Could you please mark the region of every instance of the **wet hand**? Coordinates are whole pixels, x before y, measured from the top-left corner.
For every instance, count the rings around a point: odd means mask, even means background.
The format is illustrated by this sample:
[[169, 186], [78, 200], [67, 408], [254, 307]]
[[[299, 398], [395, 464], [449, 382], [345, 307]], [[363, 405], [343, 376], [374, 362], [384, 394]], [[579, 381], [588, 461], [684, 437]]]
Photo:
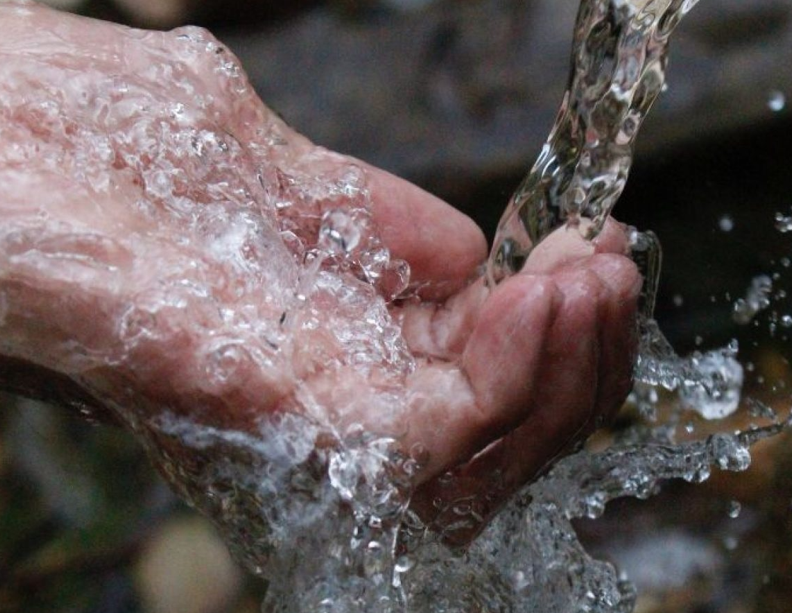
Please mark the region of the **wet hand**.
[[[323, 150], [295, 133], [259, 101], [228, 51], [204, 31], [143, 32], [69, 16], [29, 4], [2, 3], [0, 11], [0, 352], [15, 371], [34, 368], [38, 387], [73, 385], [86, 405], [111, 409], [127, 421], [144, 421], [166, 410], [217, 427], [253, 431], [257, 421], [285, 411], [310, 415], [340, 438], [360, 429], [396, 438], [407, 454], [419, 448], [423, 466], [416, 476], [415, 509], [441, 530], [453, 500], [475, 498], [482, 522], [518, 487], [535, 476], [556, 455], [618, 409], [629, 388], [636, 339], [634, 321], [641, 279], [626, 255], [625, 232], [613, 222], [594, 243], [585, 243], [575, 231], [560, 230], [534, 251], [524, 271], [491, 290], [475, 277], [486, 255], [485, 239], [472, 221], [421, 189], [354, 159]], [[410, 265], [410, 289], [399, 295], [406, 267]], [[353, 236], [336, 240], [351, 225]]]

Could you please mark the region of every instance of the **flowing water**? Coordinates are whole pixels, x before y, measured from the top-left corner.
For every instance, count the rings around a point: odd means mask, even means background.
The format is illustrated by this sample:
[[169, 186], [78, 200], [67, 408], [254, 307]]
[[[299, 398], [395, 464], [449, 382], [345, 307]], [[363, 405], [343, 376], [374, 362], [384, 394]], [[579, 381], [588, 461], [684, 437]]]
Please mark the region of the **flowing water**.
[[[633, 147], [638, 132], [649, 110], [664, 87], [670, 36], [680, 21], [698, 0], [631, 0], [585, 1], [581, 2], [576, 22], [569, 83], [554, 126], [538, 160], [513, 196], [500, 221], [488, 266], [490, 281], [497, 281], [519, 270], [535, 245], [561, 224], [577, 225], [589, 239], [598, 234], [625, 186], [632, 161]], [[585, 218], [591, 223], [580, 224]]]
[[[420, 444], [401, 451], [398, 423], [409, 413], [403, 383], [417, 368], [388, 304], [408, 286], [409, 266], [392, 258], [376, 236], [364, 174], [354, 167], [317, 176], [293, 167], [287, 172], [272, 163], [286, 138], [276, 124], [243, 138], [220, 126], [192, 127], [189, 104], [214, 104], [191, 93], [184, 104], [155, 100], [128, 115], [109, 104], [106, 130], [70, 133], [78, 169], [92, 161], [105, 165], [106, 150], [122, 151], [126, 167], [138, 169], [145, 198], [187, 223], [196, 248], [187, 273], [207, 272], [188, 287], [179, 273], [162, 279], [138, 311], [121, 315], [118, 323], [125, 353], [158, 338], [157, 322], [189, 304], [203, 306], [211, 335], [197, 343], [195, 359], [209, 389], [220, 388], [244, 368], [323, 361], [325, 370], [376, 376], [384, 385], [364, 397], [349, 396], [351, 406], [333, 415], [324, 398], [304, 380], [293, 407], [260, 418], [254, 429], [224, 429], [168, 410], [148, 419], [116, 402], [118, 412], [137, 433], [156, 462], [182, 496], [213, 520], [239, 560], [269, 583], [263, 611], [289, 613], [513, 613], [631, 612], [637, 596], [628, 579], [608, 563], [594, 558], [581, 545], [570, 521], [599, 515], [617, 497], [649, 498], [669, 478], [701, 483], [715, 470], [740, 471], [749, 467], [751, 444], [786, 427], [786, 421], [768, 410], [757, 414], [765, 426], [677, 442], [691, 410], [713, 420], [738, 411], [743, 373], [735, 345], [683, 358], [676, 355], [649, 317], [642, 319], [642, 345], [631, 402], [648, 421], [624, 430], [603, 451], [580, 451], [558, 462], [547, 475], [518, 493], [467, 550], [453, 551], [410, 510], [411, 481], [428, 459]], [[695, 2], [688, 0], [583, 0], [576, 26], [571, 81], [556, 124], [540, 158], [506, 210], [490, 260], [489, 275], [493, 283], [518, 270], [536, 243], [562, 223], [577, 225], [591, 238], [601, 227], [626, 182], [636, 132], [664, 83], [668, 37]], [[261, 114], [240, 67], [205, 32], [189, 29], [174, 33], [184, 62], [213, 62], [225, 95], [235, 97], [238, 114]], [[658, 246], [651, 235], [634, 234], [633, 251], [648, 274], [643, 311], [650, 314], [659, 266]], [[252, 285], [235, 289], [240, 308], [219, 314], [211, 296], [218, 271], [246, 272]], [[445, 536], [476, 524], [476, 499], [462, 498], [449, 505]], [[746, 318], [763, 307], [762, 286], [748, 295], [736, 316]], [[109, 81], [84, 94], [111, 101], [119, 85]], [[655, 418], [661, 388], [678, 398], [660, 420]], [[380, 416], [380, 429], [354, 419], [361, 407]], [[31, 254], [31, 266], [51, 266], [61, 253]], [[182, 176], [196, 176], [208, 196], [186, 189]], [[56, 102], [48, 102], [52, 117], [69, 116]], [[328, 348], [319, 359], [305, 353], [305, 346]], [[140, 139], [128, 147], [129, 121]], [[261, 303], [281, 317], [263, 317]], [[93, 188], [104, 190], [100, 172]]]

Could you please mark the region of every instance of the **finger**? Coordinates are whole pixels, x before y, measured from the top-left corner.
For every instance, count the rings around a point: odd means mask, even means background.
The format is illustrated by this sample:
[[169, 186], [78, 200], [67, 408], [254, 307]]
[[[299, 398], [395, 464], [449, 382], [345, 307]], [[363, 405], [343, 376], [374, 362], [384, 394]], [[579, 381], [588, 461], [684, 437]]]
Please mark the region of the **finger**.
[[490, 292], [482, 278], [443, 302], [432, 302], [410, 303], [403, 305], [399, 312], [402, 334], [410, 349], [414, 355], [431, 357], [450, 361], [459, 358], [466, 346], [470, 336], [477, 325], [481, 309]]
[[595, 414], [607, 420], [619, 409], [631, 386], [633, 365], [637, 346], [637, 329], [636, 325], [637, 303], [643, 281], [635, 264], [626, 257], [612, 253], [598, 253], [590, 258], [567, 265], [566, 272], [585, 271], [596, 275], [604, 288], [598, 308], [600, 325], [599, 347], [601, 352], [598, 377], [599, 385]]
[[[540, 382], [530, 400], [527, 418], [517, 432], [514, 441], [509, 445], [514, 461], [504, 466], [504, 483], [510, 487], [516, 487], [527, 481], [574, 438], [593, 413], [599, 387], [598, 377], [601, 348], [599, 344], [602, 310], [608, 291], [596, 274], [587, 270], [567, 272], [556, 276], [555, 280], [563, 297], [563, 303], [550, 331], [538, 371], [537, 378]], [[527, 446], [533, 447], [533, 453], [523, 454]]]
[[357, 159], [318, 147], [287, 129], [291, 157], [281, 156], [280, 162], [289, 170], [298, 169], [300, 173], [314, 177], [333, 176], [352, 167], [362, 170], [365, 176], [365, 186], [369, 192], [372, 215], [377, 232], [393, 258], [405, 260], [410, 266], [412, 282], [422, 298], [440, 301], [457, 292], [477, 276], [479, 266], [486, 257], [486, 240], [482, 232], [470, 218], [438, 198], [407, 181]]
[[387, 172], [364, 164], [371, 196], [373, 216], [383, 241], [394, 257], [405, 260], [410, 264], [412, 281], [418, 284], [426, 284], [419, 294], [424, 298], [440, 300], [457, 292], [476, 276], [478, 267], [485, 260], [487, 247], [483, 233], [471, 219], [445, 202], [414, 185]]
[[[452, 478], [430, 480], [416, 493], [414, 505], [418, 512], [444, 534], [446, 541], [454, 545], [469, 541], [515, 490], [536, 476], [549, 461], [562, 451], [588, 421], [596, 403], [599, 354], [599, 305], [608, 291], [595, 274], [587, 271], [571, 271], [558, 278], [558, 287], [564, 298], [543, 350], [531, 399], [523, 408], [528, 417], [521, 425], [476, 456], [472, 461], [454, 470]], [[459, 500], [464, 500], [463, 509], [469, 510], [468, 517], [460, 517]]]
[[620, 408], [632, 385], [633, 368], [638, 345], [637, 316], [637, 305], [643, 281], [635, 264], [627, 258], [610, 253], [593, 256], [590, 267], [608, 289], [608, 297], [601, 306], [600, 351], [598, 396], [596, 402], [596, 414], [607, 420], [611, 419]]
[[[514, 466], [513, 472], [505, 471], [506, 485], [520, 486], [538, 472], [535, 457], [544, 454], [545, 462], [577, 434], [586, 434], [585, 428], [593, 428], [597, 416], [611, 417], [620, 406], [629, 391], [634, 357], [637, 345], [635, 318], [641, 279], [634, 264], [626, 258], [612, 254], [601, 254], [594, 257], [579, 268], [567, 271], [558, 279], [559, 288], [564, 292], [565, 302], [548, 343], [549, 360], [545, 360], [538, 378], [547, 384], [537, 389], [532, 412], [525, 424], [504, 440], [502, 449], [493, 449], [476, 460], [480, 465], [479, 472], [493, 469], [494, 463], [501, 462]], [[570, 350], [561, 330], [568, 336], [572, 329], [577, 330], [578, 343]], [[553, 353], [567, 356], [561, 369], [552, 367]], [[582, 291], [570, 290], [578, 282], [590, 289]], [[576, 321], [574, 328], [569, 324]]]
[[609, 218], [604, 225], [602, 232], [593, 241], [585, 239], [581, 233], [585, 228], [587, 224], [582, 222], [580, 227], [563, 226], [554, 231], [533, 250], [521, 272], [529, 274], [552, 274], [576, 262], [580, 262], [597, 253], [616, 253], [623, 254], [627, 253], [627, 237], [622, 225]]
[[[414, 353], [444, 359], [456, 359], [464, 348], [474, 328], [482, 304], [487, 295], [485, 284], [481, 281], [469, 286], [442, 304], [434, 303], [406, 304], [400, 312], [402, 328], [405, 339]], [[522, 274], [543, 273], [552, 273], [567, 267], [579, 265], [584, 267], [592, 255], [610, 253], [627, 253], [627, 238], [623, 225], [608, 218], [601, 234], [592, 242], [586, 241], [576, 232], [561, 231], [554, 234], [533, 254]]]
[[625, 255], [629, 254], [629, 238], [627, 232], [627, 226], [609, 217], [606, 221], [599, 235], [592, 241], [595, 247], [596, 253], [611, 253]]

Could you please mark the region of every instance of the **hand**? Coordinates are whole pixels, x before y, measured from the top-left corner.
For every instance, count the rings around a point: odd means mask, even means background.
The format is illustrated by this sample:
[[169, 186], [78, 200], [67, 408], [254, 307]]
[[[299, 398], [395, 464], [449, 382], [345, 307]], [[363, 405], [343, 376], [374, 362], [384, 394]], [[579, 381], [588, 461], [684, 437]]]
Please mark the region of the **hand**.
[[[523, 272], [489, 291], [476, 274], [487, 253], [484, 237], [472, 221], [419, 188], [356, 160], [326, 151], [293, 132], [259, 101], [228, 51], [203, 31], [143, 32], [62, 14], [32, 4], [0, 3], [0, 353], [16, 372], [46, 372], [86, 405], [108, 407], [128, 422], [146, 419], [166, 410], [218, 427], [253, 431], [257, 419], [282, 412], [306, 413], [342, 436], [354, 427], [397, 437], [407, 453], [420, 445], [425, 462], [416, 479], [415, 507], [433, 524], [443, 525], [443, 502], [482, 493], [477, 514], [485, 520], [510, 493], [536, 475], [555, 456], [616, 411], [628, 392], [636, 343], [634, 321], [641, 278], [627, 256], [625, 232], [612, 221], [596, 241], [586, 244], [575, 231], [560, 230], [533, 252]], [[409, 264], [411, 290], [398, 296], [406, 268], [399, 261]]]

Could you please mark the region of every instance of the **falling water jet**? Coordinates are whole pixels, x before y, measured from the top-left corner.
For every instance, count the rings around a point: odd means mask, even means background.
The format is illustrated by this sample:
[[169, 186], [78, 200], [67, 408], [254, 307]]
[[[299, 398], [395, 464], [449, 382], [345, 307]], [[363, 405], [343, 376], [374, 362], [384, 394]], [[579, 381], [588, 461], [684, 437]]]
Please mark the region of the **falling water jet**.
[[[532, 249], [552, 231], [564, 224], [578, 228], [586, 238], [594, 238], [600, 231], [624, 188], [631, 165], [635, 138], [650, 108], [664, 87], [670, 35], [684, 15], [694, 7], [698, 0], [582, 0], [576, 21], [569, 84], [550, 135], [533, 167], [514, 194], [500, 221], [487, 267], [488, 280], [493, 284], [519, 271]], [[657, 269], [656, 244], [644, 249], [649, 267]], [[646, 299], [651, 307], [651, 295]]]

